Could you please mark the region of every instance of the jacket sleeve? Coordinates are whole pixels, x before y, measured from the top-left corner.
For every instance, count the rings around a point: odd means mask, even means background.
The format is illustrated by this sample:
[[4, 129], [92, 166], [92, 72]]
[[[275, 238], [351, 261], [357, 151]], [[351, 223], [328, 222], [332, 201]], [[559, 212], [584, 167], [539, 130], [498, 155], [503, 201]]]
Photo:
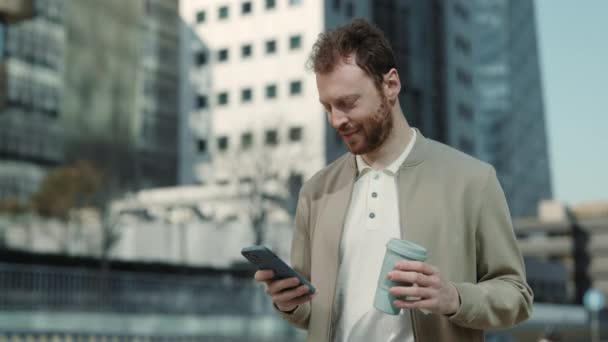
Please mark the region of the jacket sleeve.
[[[310, 262], [311, 264], [309, 229], [309, 199], [304, 196], [304, 186], [300, 192], [295, 217], [295, 227], [292, 241], [291, 254], [291, 260], [292, 266], [297, 272], [310, 281]], [[286, 320], [291, 324], [299, 328], [307, 329], [308, 327], [311, 309], [310, 302], [298, 306], [292, 313], [287, 313], [280, 311], [277, 307], [273, 305], [276, 311]]]
[[509, 211], [503, 191], [497, 179], [495, 171], [491, 168], [482, 191], [476, 230], [477, 256], [477, 284], [467, 283], [455, 283], [461, 302], [459, 310], [448, 318], [454, 323], [464, 327], [478, 329], [497, 329], [510, 327], [529, 318], [532, 312], [533, 294], [526, 281], [524, 264], [513, 229]]

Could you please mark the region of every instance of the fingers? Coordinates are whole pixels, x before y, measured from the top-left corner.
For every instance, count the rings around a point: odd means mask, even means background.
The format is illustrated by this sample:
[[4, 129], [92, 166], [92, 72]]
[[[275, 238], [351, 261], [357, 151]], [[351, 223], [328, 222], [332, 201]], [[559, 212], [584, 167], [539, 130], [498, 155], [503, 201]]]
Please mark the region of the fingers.
[[389, 279], [393, 281], [400, 282], [415, 284], [426, 287], [437, 287], [438, 277], [429, 276], [421, 273], [416, 272], [404, 271], [392, 271], [388, 273]]
[[274, 276], [274, 271], [270, 270], [257, 270], [254, 276], [254, 279], [258, 282], [263, 282], [267, 284], [271, 281]]
[[257, 282], [264, 283], [266, 284], [266, 292], [279, 309], [283, 311], [290, 311], [300, 305], [310, 301], [314, 298], [316, 294], [309, 294], [310, 289], [305, 285], [297, 286], [300, 285], [300, 280], [295, 277], [277, 280], [273, 280], [274, 274], [273, 270], [260, 270], [255, 273], [254, 278]]
[[279, 305], [286, 306], [291, 303], [291, 301], [298, 299], [303, 296], [310, 297], [309, 292], [309, 288], [305, 285], [303, 285], [291, 290], [286, 290], [272, 295], [272, 301]]
[[295, 306], [303, 304], [312, 300], [316, 295], [317, 294], [313, 294], [311, 295], [305, 295], [292, 300], [288, 302], [288, 305], [293, 305]]
[[294, 299], [283, 302], [274, 302], [277, 307], [282, 311], [287, 312], [291, 311], [295, 309], [300, 305], [309, 302], [315, 297], [316, 297], [316, 293], [311, 295], [309, 294], [294, 298]]
[[433, 266], [424, 262], [416, 261], [405, 260], [401, 260], [396, 263], [394, 268], [395, 270], [415, 272], [421, 273], [425, 275], [433, 275], [439, 271]]
[[266, 291], [266, 293], [272, 296], [279, 293], [283, 292], [284, 290], [293, 288], [301, 284], [298, 278], [292, 277], [293, 278], [288, 278], [279, 280], [271, 281], [268, 285]]
[[438, 306], [438, 301], [435, 297], [430, 299], [415, 301], [410, 301], [396, 300], [392, 303], [395, 307], [403, 309], [422, 309], [435, 310]]
[[396, 297], [416, 297], [424, 299], [432, 298], [437, 297], [437, 290], [431, 288], [427, 288], [415, 286], [410, 286], [408, 287], [392, 287], [389, 291], [390, 294]]

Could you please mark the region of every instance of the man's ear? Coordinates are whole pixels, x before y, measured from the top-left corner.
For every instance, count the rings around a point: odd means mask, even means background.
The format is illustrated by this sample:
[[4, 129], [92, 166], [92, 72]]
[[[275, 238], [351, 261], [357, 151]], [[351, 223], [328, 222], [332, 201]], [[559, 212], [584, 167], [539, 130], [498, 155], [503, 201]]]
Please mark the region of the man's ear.
[[397, 99], [400, 93], [401, 88], [401, 84], [398, 72], [395, 68], [393, 68], [383, 76], [383, 88], [386, 98], [392, 103]]

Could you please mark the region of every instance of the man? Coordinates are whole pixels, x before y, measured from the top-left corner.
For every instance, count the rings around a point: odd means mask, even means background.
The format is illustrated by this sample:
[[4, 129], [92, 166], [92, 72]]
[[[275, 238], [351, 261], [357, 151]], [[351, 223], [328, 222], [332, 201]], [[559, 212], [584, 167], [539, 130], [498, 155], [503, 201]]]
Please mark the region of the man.
[[[272, 281], [272, 271], [258, 271], [254, 279], [267, 284], [267, 291], [281, 315], [292, 324], [308, 330], [308, 341], [482, 341], [484, 329], [509, 327], [529, 317], [532, 306], [532, 292], [526, 283], [522, 259], [516, 243], [505, 198], [492, 167], [444, 145], [426, 138], [408, 125], [398, 99], [401, 85], [391, 48], [381, 32], [361, 18], [347, 25], [319, 36], [310, 59], [316, 78], [320, 101], [326, 109], [330, 123], [342, 137], [349, 152], [319, 172], [305, 183], [300, 193], [292, 249], [292, 266], [316, 286], [318, 293], [311, 297], [296, 278]], [[421, 297], [416, 301], [397, 300], [394, 304], [402, 310], [399, 316], [389, 316], [373, 308], [373, 300], [387, 241], [394, 237], [411, 241], [427, 248], [428, 262], [399, 261], [388, 277], [392, 280], [416, 285], [392, 287], [389, 291], [399, 299], [408, 296]]]

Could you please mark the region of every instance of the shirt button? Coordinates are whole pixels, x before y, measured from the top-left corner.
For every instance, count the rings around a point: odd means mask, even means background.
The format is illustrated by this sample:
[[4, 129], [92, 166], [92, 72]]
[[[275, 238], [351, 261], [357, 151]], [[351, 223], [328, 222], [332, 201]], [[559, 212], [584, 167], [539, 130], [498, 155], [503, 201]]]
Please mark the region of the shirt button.
[[380, 175], [379, 177], [379, 174], [375, 174], [374, 177], [374, 179], [377, 179], [375, 180], [379, 179]]
[[375, 192], [373, 192], [372, 195], [373, 198], [377, 198], [378, 196], [379, 195]]
[[370, 213], [369, 216], [371, 219], [375, 218], [375, 214], [374, 213]]

